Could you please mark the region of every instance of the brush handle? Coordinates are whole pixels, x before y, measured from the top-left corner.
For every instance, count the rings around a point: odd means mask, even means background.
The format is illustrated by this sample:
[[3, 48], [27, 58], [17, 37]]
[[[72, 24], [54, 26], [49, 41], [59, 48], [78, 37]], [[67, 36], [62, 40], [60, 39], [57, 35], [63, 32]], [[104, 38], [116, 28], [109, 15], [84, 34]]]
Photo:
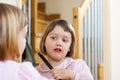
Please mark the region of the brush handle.
[[38, 54], [45, 64], [48, 66], [50, 70], [54, 68], [50, 65], [50, 64], [42, 54], [38, 53]]
[[[54, 68], [50, 65], [50, 64], [42, 54], [38, 53], [38, 54], [43, 61], [49, 68], [50, 70]], [[58, 79], [61, 80], [63, 79]]]

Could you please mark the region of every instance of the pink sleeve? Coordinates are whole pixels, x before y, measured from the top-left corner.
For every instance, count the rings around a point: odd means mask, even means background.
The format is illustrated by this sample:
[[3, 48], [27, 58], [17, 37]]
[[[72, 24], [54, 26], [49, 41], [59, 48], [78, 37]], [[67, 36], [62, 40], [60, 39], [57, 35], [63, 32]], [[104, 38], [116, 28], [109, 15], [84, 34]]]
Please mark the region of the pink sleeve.
[[87, 65], [83, 60], [79, 59], [77, 60], [75, 60], [74, 63], [75, 67], [74, 65], [74, 70], [76, 73], [75, 80], [93, 80], [93, 77], [88, 66]]
[[23, 62], [20, 67], [19, 72], [19, 76], [21, 80], [49, 80], [47, 79], [38, 73], [36, 69], [34, 68], [30, 62]]

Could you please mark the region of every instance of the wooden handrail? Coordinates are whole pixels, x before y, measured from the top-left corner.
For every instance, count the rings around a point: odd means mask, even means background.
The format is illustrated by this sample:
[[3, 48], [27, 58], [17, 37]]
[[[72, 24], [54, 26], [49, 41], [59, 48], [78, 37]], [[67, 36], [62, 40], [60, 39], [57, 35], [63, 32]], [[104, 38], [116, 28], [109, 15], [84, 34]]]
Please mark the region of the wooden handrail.
[[80, 9], [82, 7], [85, 0], [82, 0], [80, 3]]
[[84, 19], [83, 18], [87, 11], [90, 6], [90, 5], [92, 1], [93, 0], [82, 0], [81, 4], [80, 5], [80, 17], [81, 15], [80, 21]]

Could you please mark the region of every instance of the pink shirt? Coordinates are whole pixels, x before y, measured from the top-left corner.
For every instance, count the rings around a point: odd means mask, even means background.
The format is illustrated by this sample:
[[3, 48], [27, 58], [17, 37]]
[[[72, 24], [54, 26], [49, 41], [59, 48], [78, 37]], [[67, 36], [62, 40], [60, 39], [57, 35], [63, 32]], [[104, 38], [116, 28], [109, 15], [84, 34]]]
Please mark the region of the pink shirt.
[[0, 80], [49, 80], [40, 75], [37, 71], [32, 65], [30, 62], [17, 63], [17, 62], [11, 60], [7, 60], [3, 62], [1, 60], [0, 63]]
[[[75, 78], [75, 80], [93, 80], [93, 77], [90, 71], [90, 70], [85, 62], [81, 59], [75, 59], [75, 60], [69, 57], [66, 57], [64, 61], [59, 65], [54, 68], [58, 68], [67, 69], [74, 71], [76, 73]], [[40, 74], [44, 76], [50, 80], [54, 80], [53, 76], [51, 76], [50, 71], [50, 70], [43, 62], [37, 66], [36, 69], [38, 70]]]

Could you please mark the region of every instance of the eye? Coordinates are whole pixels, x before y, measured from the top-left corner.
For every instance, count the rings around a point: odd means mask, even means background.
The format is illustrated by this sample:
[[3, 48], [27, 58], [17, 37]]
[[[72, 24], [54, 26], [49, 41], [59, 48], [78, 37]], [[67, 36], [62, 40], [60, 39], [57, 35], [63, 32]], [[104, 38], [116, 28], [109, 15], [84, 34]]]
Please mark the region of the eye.
[[58, 38], [54, 36], [50, 37], [54, 40], [56, 40]]
[[69, 40], [65, 39], [61, 40], [64, 42], [69, 42]]

